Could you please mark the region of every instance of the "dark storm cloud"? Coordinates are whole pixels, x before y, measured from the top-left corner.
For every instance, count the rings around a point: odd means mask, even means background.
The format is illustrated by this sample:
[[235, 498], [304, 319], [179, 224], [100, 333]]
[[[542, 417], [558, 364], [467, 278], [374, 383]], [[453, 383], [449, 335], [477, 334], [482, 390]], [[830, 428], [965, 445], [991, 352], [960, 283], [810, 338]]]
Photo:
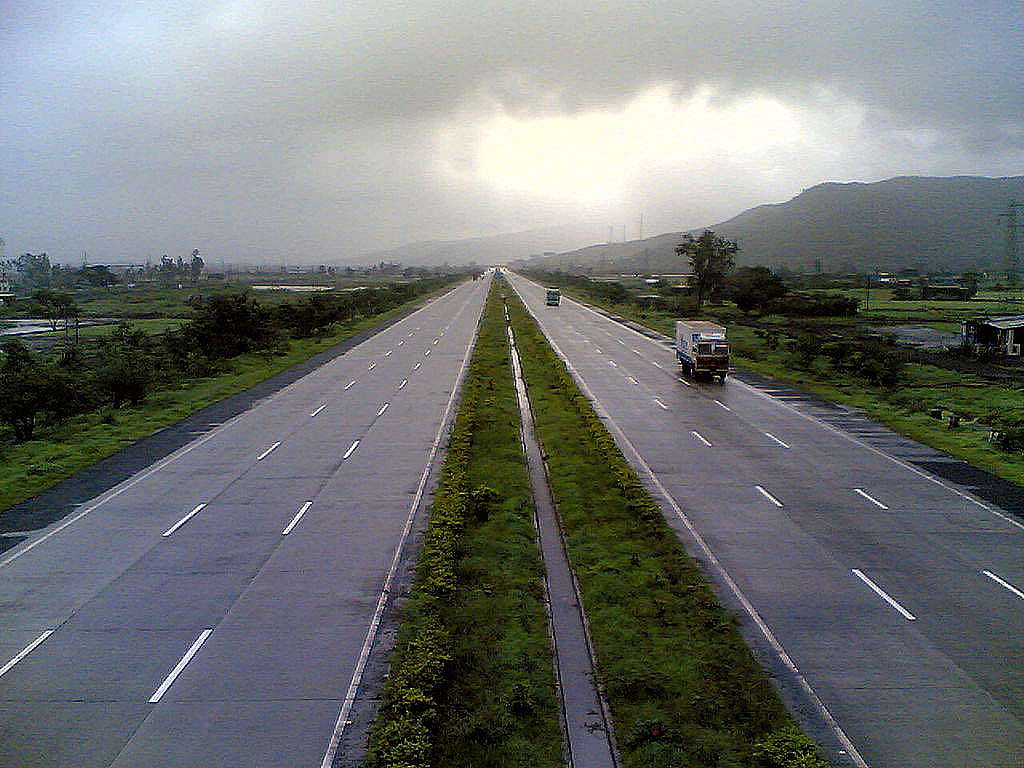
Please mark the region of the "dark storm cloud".
[[[17, 246], [72, 253], [85, 246], [120, 258], [207, 243], [231, 256], [249, 254], [302, 260], [311, 251], [345, 255], [388, 243], [550, 223], [550, 205], [443, 176], [436, 160], [436, 133], [458, 121], [486, 118], [498, 109], [517, 118], [618, 108], [654, 84], [671, 86], [681, 99], [709, 85], [722, 103], [754, 93], [825, 112], [833, 99], [860, 106], [864, 120], [856, 148], [838, 130], [834, 142], [848, 162], [805, 166], [801, 180], [808, 186], [830, 173], [891, 175], [919, 170], [900, 142], [907, 136], [928, 136], [944, 150], [927, 165], [928, 172], [1017, 173], [1005, 163], [1024, 157], [1024, 31], [1019, 3], [677, 2], [556, 3], [452, 2], [259, 4], [255, 3], [6, 3], [0, 29], [0, 145], [4, 158], [0, 189], [0, 230]], [[671, 186], [659, 186], [647, 196], [669, 204]], [[758, 195], [772, 194], [761, 180], [749, 185]], [[735, 206], [759, 201], [737, 192]], [[727, 207], [719, 194], [705, 211]], [[742, 185], [743, 169], [729, 172]]]

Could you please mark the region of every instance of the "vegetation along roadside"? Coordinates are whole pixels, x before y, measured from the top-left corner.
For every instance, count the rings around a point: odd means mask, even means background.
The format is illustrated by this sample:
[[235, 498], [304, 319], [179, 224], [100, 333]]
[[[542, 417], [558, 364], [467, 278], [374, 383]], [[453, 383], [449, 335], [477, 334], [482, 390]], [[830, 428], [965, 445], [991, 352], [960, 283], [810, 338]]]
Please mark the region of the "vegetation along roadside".
[[786, 768], [827, 766], [816, 745], [799, 731], [780, 701], [778, 693], [741, 638], [736, 618], [722, 606], [599, 419], [518, 299], [509, 296], [508, 305], [534, 412], [537, 433], [547, 455], [550, 484], [565, 530], [568, 553], [577, 575], [594, 641], [599, 675], [609, 700], [622, 757], [627, 767], [710, 766]]
[[367, 765], [376, 768], [435, 766], [551, 768], [562, 765], [561, 735], [543, 585], [543, 565], [536, 542], [529, 479], [520, 443], [519, 420], [501, 301], [493, 288], [486, 303], [474, 355], [469, 368], [409, 599], [403, 610], [398, 639], [378, 714], [371, 728]]
[[454, 276], [334, 296], [317, 295], [268, 307], [247, 293], [222, 293], [194, 303], [193, 318], [164, 333], [148, 333], [127, 323], [89, 345], [69, 343], [40, 354], [15, 340], [5, 341], [0, 352], [0, 530], [5, 509], [33, 496], [141, 438], [178, 421], [208, 405], [245, 390], [357, 334], [410, 311], [430, 297], [451, 289]]

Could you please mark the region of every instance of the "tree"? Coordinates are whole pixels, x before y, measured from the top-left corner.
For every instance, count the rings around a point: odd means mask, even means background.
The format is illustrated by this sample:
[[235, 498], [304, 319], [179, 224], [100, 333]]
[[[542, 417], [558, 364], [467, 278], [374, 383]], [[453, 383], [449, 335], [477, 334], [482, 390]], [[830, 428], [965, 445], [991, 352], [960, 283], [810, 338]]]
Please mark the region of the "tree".
[[980, 273], [971, 271], [963, 273], [960, 279], [961, 285], [968, 291], [968, 298], [972, 298], [977, 294], [981, 277]]
[[30, 287], [43, 287], [51, 285], [52, 269], [48, 256], [45, 252], [41, 254], [24, 253], [15, 260], [15, 269], [19, 276], [19, 280]]
[[67, 330], [68, 320], [78, 316], [79, 309], [71, 294], [51, 290], [45, 287], [34, 292], [32, 298], [34, 304], [33, 309], [48, 320], [53, 331], [57, 330], [58, 322], [63, 319], [65, 323], [65, 331]]
[[0, 366], [0, 421], [10, 426], [17, 441], [25, 441], [32, 438], [39, 415], [46, 412], [57, 418], [67, 417], [73, 411], [78, 401], [72, 377], [52, 364], [44, 361], [18, 340], [9, 340], [2, 344], [3, 362]]
[[142, 402], [154, 382], [155, 370], [151, 345], [147, 336], [143, 331], [131, 328], [127, 322], [122, 322], [110, 336], [100, 342], [99, 364], [96, 373], [96, 383], [98, 388], [116, 409], [126, 402], [136, 405]]
[[770, 303], [786, 295], [788, 290], [782, 279], [766, 267], [742, 267], [726, 279], [726, 287], [729, 298], [734, 301], [739, 309], [744, 312], [755, 310], [762, 313]]
[[705, 298], [711, 295], [722, 287], [725, 277], [734, 267], [734, 256], [740, 249], [737, 243], [716, 235], [712, 230], [705, 230], [698, 239], [689, 234], [684, 235], [684, 240], [676, 248], [677, 255], [686, 256], [690, 259], [691, 268], [696, 278], [697, 300], [697, 310], [699, 311]]
[[189, 268], [190, 276], [192, 282], [196, 282], [200, 277], [205, 266], [204, 260], [201, 257], [198, 249], [193, 250]]

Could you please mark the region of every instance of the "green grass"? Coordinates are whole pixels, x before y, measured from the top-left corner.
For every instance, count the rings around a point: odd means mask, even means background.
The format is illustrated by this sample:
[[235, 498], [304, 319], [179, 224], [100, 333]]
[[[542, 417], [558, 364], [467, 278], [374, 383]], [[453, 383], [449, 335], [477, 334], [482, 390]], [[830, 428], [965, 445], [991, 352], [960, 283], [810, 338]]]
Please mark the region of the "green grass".
[[941, 321], [955, 323], [958, 331], [961, 320], [984, 315], [1019, 314], [1024, 313], [1024, 298], [1019, 291], [993, 292], [981, 292], [972, 299], [964, 301], [930, 300], [894, 300], [892, 288], [873, 288], [869, 291], [864, 289], [848, 289], [824, 291], [828, 293], [854, 297], [861, 302], [860, 318], [892, 322]]
[[[188, 320], [185, 318], [158, 318], [154, 319], [136, 319], [127, 321], [133, 330], [141, 330], [149, 334], [161, 333], [181, 327]], [[119, 327], [118, 321], [101, 325], [89, 325], [80, 327], [78, 335], [80, 339], [102, 338], [113, 334]], [[49, 331], [33, 334], [31, 338], [50, 337], [64, 337], [65, 333], [62, 327], [56, 331]], [[73, 328], [69, 335], [74, 336]]]
[[[245, 355], [230, 361], [227, 372], [211, 378], [181, 381], [178, 387], [154, 392], [142, 405], [80, 415], [52, 429], [40, 429], [36, 439], [18, 444], [11, 442], [10, 435], [0, 433], [0, 530], [3, 529], [3, 510], [35, 495], [143, 437], [180, 420], [206, 406], [243, 391], [365, 330], [408, 312], [425, 302], [428, 297], [420, 297], [400, 307], [338, 328], [336, 333], [321, 339], [291, 340], [287, 353], [279, 356]], [[436, 293], [450, 290], [449, 285]]]
[[561, 738], [546, 614], [543, 602], [543, 566], [536, 542], [529, 479], [519, 439], [519, 420], [501, 304], [492, 291], [484, 310], [478, 342], [468, 374], [409, 603], [403, 612], [399, 638], [379, 714], [371, 729], [369, 764], [377, 767], [412, 766], [553, 768], [562, 765]]
[[[698, 568], [683, 547], [550, 346], [516, 298], [508, 299], [538, 432], [548, 458], [551, 486], [566, 534], [568, 552], [578, 578], [595, 645], [599, 675], [608, 696], [625, 765], [631, 768], [778, 766], [825, 766], [812, 743], [796, 731], [775, 689], [742, 640], [735, 617], [722, 608]], [[767, 762], [754, 756], [766, 750], [764, 739], [774, 736], [794, 746], [807, 762]]]

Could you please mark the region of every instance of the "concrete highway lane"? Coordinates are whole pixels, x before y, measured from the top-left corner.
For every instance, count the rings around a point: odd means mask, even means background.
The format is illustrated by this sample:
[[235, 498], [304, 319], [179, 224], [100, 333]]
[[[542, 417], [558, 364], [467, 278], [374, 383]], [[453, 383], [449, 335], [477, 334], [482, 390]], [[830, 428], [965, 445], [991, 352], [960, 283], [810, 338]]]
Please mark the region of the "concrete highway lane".
[[0, 556], [0, 765], [7, 766], [318, 766], [331, 760], [349, 696], [353, 694], [387, 599], [383, 596], [422, 496], [470, 349], [489, 279], [464, 284], [301, 379]]
[[675, 516], [676, 527], [693, 552], [705, 562], [726, 602], [741, 612], [749, 636], [770, 652], [788, 682], [787, 699], [814, 712], [833, 737], [839, 759], [874, 768], [1021, 767], [1024, 757], [1024, 525], [1011, 514], [975, 499], [969, 492], [904, 463], [732, 378], [723, 385], [683, 381], [670, 345], [642, 335], [565, 297], [560, 307], [546, 307], [542, 288], [513, 274], [511, 280], [547, 334], [598, 403], [626, 454]]

